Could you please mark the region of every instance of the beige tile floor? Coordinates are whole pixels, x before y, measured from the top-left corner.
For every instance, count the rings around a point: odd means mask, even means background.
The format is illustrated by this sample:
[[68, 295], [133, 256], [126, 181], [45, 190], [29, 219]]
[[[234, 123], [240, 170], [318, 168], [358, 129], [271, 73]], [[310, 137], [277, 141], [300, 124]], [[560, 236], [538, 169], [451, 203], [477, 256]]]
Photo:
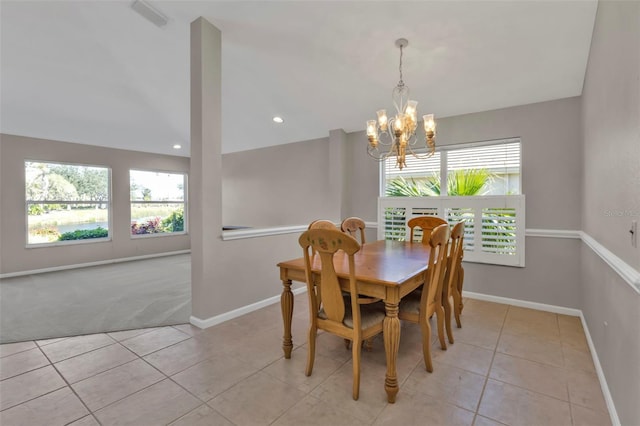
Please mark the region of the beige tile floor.
[[292, 359], [284, 360], [281, 349], [282, 326], [279, 305], [273, 305], [206, 330], [184, 325], [0, 345], [0, 424], [4, 426], [25, 425], [219, 425], [480, 425], [610, 425], [609, 417], [579, 318], [475, 300], [466, 299], [462, 329], [454, 329], [455, 343], [443, 352], [433, 338], [434, 373], [424, 371], [419, 327], [409, 323], [402, 326], [398, 365], [400, 389], [396, 404], [387, 404], [384, 390], [385, 360], [382, 338], [375, 338], [373, 352], [363, 352], [360, 400], [351, 400], [351, 359], [340, 338], [327, 334], [319, 334], [314, 372], [310, 377], [305, 377], [307, 305], [305, 294], [296, 297], [293, 329], [295, 346]]

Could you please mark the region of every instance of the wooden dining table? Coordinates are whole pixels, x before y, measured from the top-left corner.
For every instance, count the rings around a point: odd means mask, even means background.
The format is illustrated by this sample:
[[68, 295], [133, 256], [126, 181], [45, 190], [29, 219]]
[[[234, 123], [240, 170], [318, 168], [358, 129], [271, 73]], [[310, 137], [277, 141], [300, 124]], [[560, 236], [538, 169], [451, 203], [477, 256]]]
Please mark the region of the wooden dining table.
[[[383, 333], [387, 368], [384, 385], [389, 403], [394, 403], [399, 389], [397, 377], [396, 364], [400, 339], [400, 321], [398, 317], [399, 302], [403, 297], [424, 283], [430, 249], [429, 245], [396, 241], [383, 240], [364, 244], [354, 257], [355, 263], [355, 272], [359, 292], [363, 295], [383, 299], [386, 313], [383, 325]], [[304, 258], [299, 258], [278, 263], [283, 287], [281, 298], [281, 304], [284, 327], [283, 348], [285, 358], [291, 358], [293, 343], [291, 329], [294, 299], [291, 289], [292, 281], [305, 282], [305, 273]], [[348, 257], [340, 250], [334, 257], [334, 266], [342, 288], [349, 291], [349, 272]], [[317, 259], [312, 266], [313, 281], [317, 283], [320, 272], [320, 263]]]

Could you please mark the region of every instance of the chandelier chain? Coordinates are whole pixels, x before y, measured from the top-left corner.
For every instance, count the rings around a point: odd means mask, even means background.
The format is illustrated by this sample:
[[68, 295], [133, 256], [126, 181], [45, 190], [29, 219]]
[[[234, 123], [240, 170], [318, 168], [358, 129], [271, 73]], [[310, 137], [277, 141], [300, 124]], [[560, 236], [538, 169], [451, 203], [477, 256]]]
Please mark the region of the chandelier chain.
[[402, 44], [400, 47], [400, 54], [399, 69], [400, 79], [398, 83], [399, 88], [404, 86], [402, 68], [403, 49], [403, 48]]

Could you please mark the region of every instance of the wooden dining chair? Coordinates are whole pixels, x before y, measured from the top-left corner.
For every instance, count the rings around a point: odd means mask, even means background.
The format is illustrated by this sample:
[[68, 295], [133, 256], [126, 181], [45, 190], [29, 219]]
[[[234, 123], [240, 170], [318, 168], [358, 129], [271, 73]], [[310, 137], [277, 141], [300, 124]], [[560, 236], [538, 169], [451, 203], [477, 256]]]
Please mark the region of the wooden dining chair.
[[458, 328], [461, 328], [460, 315], [462, 302], [461, 297], [461, 283], [458, 287], [458, 281], [461, 277], [463, 250], [464, 230], [465, 224], [463, 220], [454, 226], [451, 231], [449, 245], [449, 255], [447, 259], [447, 265], [442, 293], [442, 302], [444, 313], [446, 332], [450, 343], [454, 343], [454, 340], [451, 327], [451, 313], [454, 312]]
[[[462, 298], [462, 292], [464, 280], [464, 269], [462, 265], [462, 261], [464, 257], [464, 236], [462, 236], [460, 241], [459, 256], [457, 260], [457, 265], [455, 268], [456, 275], [453, 281], [452, 287], [454, 314], [456, 320], [457, 328], [461, 328], [461, 321], [460, 317], [464, 306]], [[464, 224], [462, 227], [462, 234], [464, 234]]]
[[430, 252], [423, 290], [419, 293], [413, 292], [401, 299], [398, 316], [401, 320], [405, 320], [419, 324], [422, 332], [423, 355], [426, 369], [429, 373], [433, 371], [430, 349], [431, 329], [429, 319], [435, 312], [438, 323], [438, 330], [443, 330], [439, 334], [442, 349], [446, 349], [446, 344], [444, 340], [444, 311], [442, 305], [442, 289], [446, 272], [448, 244], [450, 233], [448, 224], [442, 224], [434, 229], [429, 238]]
[[[363, 340], [368, 339], [382, 332], [385, 315], [384, 306], [379, 302], [371, 304], [371, 299], [359, 297], [354, 254], [360, 250], [360, 244], [352, 237], [336, 229], [311, 229], [304, 232], [299, 239], [299, 244], [303, 249], [305, 265], [305, 275], [309, 297], [310, 323], [308, 335], [308, 352], [306, 370], [306, 375], [310, 376], [314, 366], [316, 338], [319, 329], [352, 341], [353, 385], [353, 399], [357, 400], [359, 396], [361, 347]], [[333, 263], [335, 253], [341, 250], [348, 256], [349, 272], [349, 296], [344, 298]], [[320, 278], [314, 282], [312, 273], [310, 248], [314, 249], [319, 256], [320, 262]], [[316, 292], [315, 286], [321, 291]]]
[[[341, 230], [355, 238], [357, 238], [358, 230], [360, 235], [360, 244], [365, 244], [366, 240], [365, 233], [366, 224], [361, 218], [357, 217], [350, 217], [343, 220], [341, 224]], [[366, 351], [371, 352], [373, 349], [373, 339], [368, 339], [364, 341], [363, 346]]]
[[309, 224], [308, 229], [333, 229], [337, 230], [338, 229], [336, 225], [331, 221], [322, 219], [318, 219], [320, 220], [315, 220]]
[[422, 238], [421, 240], [423, 244], [428, 244], [429, 239], [432, 231], [437, 227], [443, 224], [447, 224], [446, 221], [436, 216], [421, 216], [410, 219], [407, 224], [410, 229], [410, 237], [409, 241], [414, 243], [414, 231], [416, 227], [421, 228], [422, 232]]
[[355, 238], [359, 230], [360, 237], [360, 244], [365, 244], [365, 222], [361, 218], [355, 217], [350, 217], [343, 220], [341, 224], [341, 230], [346, 233], [347, 233]]

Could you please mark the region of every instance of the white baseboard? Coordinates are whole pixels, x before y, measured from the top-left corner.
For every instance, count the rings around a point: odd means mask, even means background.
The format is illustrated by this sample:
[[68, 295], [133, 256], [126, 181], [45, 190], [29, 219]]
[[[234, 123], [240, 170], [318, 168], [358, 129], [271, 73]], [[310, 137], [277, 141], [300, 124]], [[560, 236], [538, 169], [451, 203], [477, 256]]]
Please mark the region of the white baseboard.
[[463, 297], [505, 304], [533, 309], [572, 316], [579, 317], [582, 324], [600, 384], [610, 417], [613, 426], [621, 426], [619, 418], [601, 365], [585, 319], [582, 310], [527, 301], [471, 292], [463, 291]]
[[612, 426], [621, 426], [621, 424], [613, 400], [611, 393], [608, 386], [604, 372], [600, 363], [598, 355], [591, 337], [587, 323], [581, 310], [580, 313], [580, 317], [587, 341], [592, 357], [601, 388], [609, 413], [612, 424]]
[[[204, 319], [201, 319], [194, 316], [190, 316], [190, 323], [198, 328], [205, 329], [227, 321], [238, 317], [262, 308], [280, 302], [281, 295], [277, 295], [233, 310], [225, 313]], [[296, 295], [307, 291], [306, 285], [292, 290], [292, 293]]]
[[463, 297], [468, 297], [468, 298], [481, 300], [527, 308], [543, 311], [566, 315], [570, 316], [581, 317], [582, 311], [578, 309], [570, 308], [559, 306], [527, 301], [478, 293], [465, 291], [463, 289]]

